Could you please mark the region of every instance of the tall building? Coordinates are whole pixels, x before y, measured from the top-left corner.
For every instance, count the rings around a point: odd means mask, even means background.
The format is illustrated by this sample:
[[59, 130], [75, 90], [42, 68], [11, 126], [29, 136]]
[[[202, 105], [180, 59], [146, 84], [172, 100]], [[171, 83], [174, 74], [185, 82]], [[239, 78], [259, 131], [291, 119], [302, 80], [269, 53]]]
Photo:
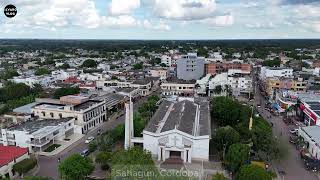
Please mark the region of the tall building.
[[181, 57], [177, 62], [177, 75], [178, 79], [187, 80], [197, 80], [201, 78], [204, 74], [204, 66], [205, 62], [204, 58], [197, 57], [197, 54], [195, 53], [188, 53], [188, 54]]

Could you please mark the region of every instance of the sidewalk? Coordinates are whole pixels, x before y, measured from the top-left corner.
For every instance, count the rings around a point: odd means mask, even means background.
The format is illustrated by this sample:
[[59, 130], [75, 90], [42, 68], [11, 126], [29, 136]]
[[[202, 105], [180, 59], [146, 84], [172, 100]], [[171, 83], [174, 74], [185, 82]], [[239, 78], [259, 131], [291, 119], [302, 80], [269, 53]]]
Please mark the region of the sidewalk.
[[55, 145], [56, 144], [60, 144], [61, 146], [51, 152], [37, 152], [37, 155], [48, 156], [54, 156], [58, 154], [69, 147], [70, 146], [84, 137], [84, 135], [76, 133], [73, 134], [69, 136], [68, 137], [69, 141], [64, 141], [66, 140], [60, 141], [56, 141]]

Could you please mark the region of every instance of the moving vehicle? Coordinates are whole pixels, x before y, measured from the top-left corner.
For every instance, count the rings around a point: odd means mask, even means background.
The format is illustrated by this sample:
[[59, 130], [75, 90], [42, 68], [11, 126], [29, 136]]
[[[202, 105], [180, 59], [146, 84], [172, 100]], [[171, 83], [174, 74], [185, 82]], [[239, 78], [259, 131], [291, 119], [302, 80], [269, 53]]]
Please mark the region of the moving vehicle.
[[89, 151], [90, 150], [86, 149], [84, 150], [79, 154], [84, 157], [85, 157], [89, 155]]
[[91, 136], [89, 137], [85, 140], [85, 144], [89, 144], [89, 143], [95, 139], [93, 138], [95, 137]]

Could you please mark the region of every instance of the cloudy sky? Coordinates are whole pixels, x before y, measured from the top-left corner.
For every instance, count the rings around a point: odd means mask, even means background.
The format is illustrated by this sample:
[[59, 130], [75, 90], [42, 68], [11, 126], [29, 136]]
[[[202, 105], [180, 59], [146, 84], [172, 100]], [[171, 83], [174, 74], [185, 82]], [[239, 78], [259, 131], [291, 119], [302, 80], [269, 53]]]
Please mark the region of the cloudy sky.
[[8, 4], [14, 4], [17, 8], [18, 14], [13, 18], [7, 18], [2, 12], [0, 16], [0, 38], [47, 38], [54, 39], [58, 38], [69, 39], [253, 39], [276, 38], [320, 38], [320, 0], [1, 0], [0, 4], [1, 10]]

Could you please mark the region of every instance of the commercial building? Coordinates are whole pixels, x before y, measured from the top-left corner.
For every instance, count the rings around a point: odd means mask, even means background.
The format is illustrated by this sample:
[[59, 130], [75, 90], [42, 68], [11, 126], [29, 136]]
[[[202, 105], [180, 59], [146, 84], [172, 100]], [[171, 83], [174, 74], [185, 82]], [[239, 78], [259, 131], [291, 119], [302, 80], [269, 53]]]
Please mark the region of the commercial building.
[[205, 62], [204, 58], [197, 57], [197, 54], [195, 53], [188, 53], [188, 55], [185, 55], [181, 57], [182, 58], [177, 61], [177, 78], [183, 80], [197, 80], [201, 78], [204, 74], [204, 66]]
[[266, 92], [269, 96], [273, 97], [275, 95], [275, 91], [280, 90], [289, 90], [302, 92], [306, 92], [307, 86], [307, 82], [305, 81], [301, 78], [267, 78], [265, 81]]
[[14, 125], [10, 127], [1, 129], [0, 143], [5, 146], [14, 146], [28, 148], [30, 152], [38, 151], [42, 151], [46, 147], [52, 144], [56, 141], [60, 141], [67, 137], [68, 135], [72, 135], [74, 132], [74, 118], [70, 117], [69, 118], [53, 119], [40, 119], [34, 118], [28, 121], [18, 124]]
[[265, 67], [261, 67], [260, 72], [260, 79], [264, 81], [268, 78], [282, 78], [280, 77], [287, 78], [292, 78], [293, 76], [293, 69], [289, 68], [277, 68]]
[[170, 96], [174, 95], [183, 96], [192, 96], [194, 95], [195, 87], [195, 82], [193, 81], [188, 81], [174, 80], [170, 80], [172, 81], [163, 82], [160, 86], [162, 95], [165, 96]]
[[251, 65], [247, 63], [236, 62], [236, 61], [234, 62], [210, 62], [205, 64], [205, 74], [209, 74], [213, 75], [222, 73], [223, 72], [228, 72], [229, 70], [233, 70], [237, 73], [246, 74], [250, 74], [251, 72]]
[[320, 127], [318, 126], [309, 126], [305, 127], [299, 127], [298, 134], [300, 136], [303, 138], [307, 145], [306, 146], [308, 151], [312, 157], [312, 158], [319, 159], [320, 159]]
[[106, 105], [105, 101], [97, 100], [88, 100], [81, 103], [75, 105], [75, 104], [65, 102], [65, 104], [51, 103], [44, 102], [40, 103], [32, 108], [32, 111], [34, 115], [44, 119], [58, 119], [71, 117], [74, 118], [74, 125], [75, 123], [74, 132], [77, 133], [84, 134], [91, 129], [97, 126], [103, 122], [107, 120]]

